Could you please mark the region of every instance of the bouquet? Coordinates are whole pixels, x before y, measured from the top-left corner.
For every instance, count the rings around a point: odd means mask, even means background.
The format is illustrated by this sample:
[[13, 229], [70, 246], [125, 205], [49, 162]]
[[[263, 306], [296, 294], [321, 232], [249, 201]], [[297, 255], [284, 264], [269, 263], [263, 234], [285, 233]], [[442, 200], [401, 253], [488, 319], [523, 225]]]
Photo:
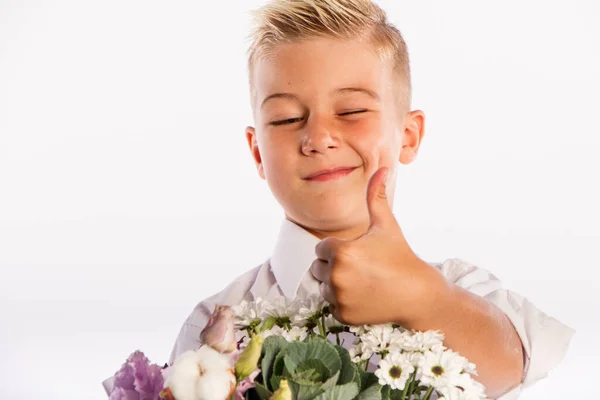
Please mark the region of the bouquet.
[[417, 332], [392, 324], [352, 326], [342, 324], [333, 317], [326, 302], [317, 295], [292, 301], [281, 298], [269, 302], [259, 298], [252, 302], [245, 301], [233, 307], [218, 305], [200, 336], [202, 347], [182, 353], [170, 366], [152, 364], [139, 352], [132, 354], [116, 375], [110, 399], [187, 400], [320, 400], [329, 399], [384, 400], [430, 400], [435, 399], [458, 400], [485, 399], [484, 387], [472, 378], [477, 375], [475, 365], [443, 345], [444, 335], [437, 331]]

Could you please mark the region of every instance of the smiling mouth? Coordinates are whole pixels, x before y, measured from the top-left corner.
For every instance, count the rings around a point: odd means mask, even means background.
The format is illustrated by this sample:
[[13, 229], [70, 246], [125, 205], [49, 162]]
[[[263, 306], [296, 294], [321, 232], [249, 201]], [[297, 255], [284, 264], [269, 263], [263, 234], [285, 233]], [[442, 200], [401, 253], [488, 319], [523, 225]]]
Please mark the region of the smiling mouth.
[[358, 167], [342, 167], [340, 168], [335, 168], [333, 169], [320, 171], [309, 176], [305, 178], [305, 180], [312, 181], [320, 181], [318, 182], [333, 180], [341, 178], [348, 175]]

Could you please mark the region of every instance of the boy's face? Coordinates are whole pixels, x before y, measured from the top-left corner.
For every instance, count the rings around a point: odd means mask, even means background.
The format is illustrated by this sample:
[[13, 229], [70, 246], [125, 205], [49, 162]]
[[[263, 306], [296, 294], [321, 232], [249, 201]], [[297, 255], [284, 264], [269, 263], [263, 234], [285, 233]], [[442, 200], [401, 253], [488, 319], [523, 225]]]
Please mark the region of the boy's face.
[[[365, 232], [369, 224], [366, 194], [368, 181], [375, 171], [384, 166], [390, 169], [388, 197], [391, 206], [393, 199], [396, 166], [398, 162], [408, 164], [414, 160], [424, 131], [424, 114], [420, 111], [402, 112], [397, 94], [399, 82], [388, 63], [383, 61], [368, 43], [322, 38], [277, 46], [269, 58], [257, 60], [253, 69], [253, 113], [256, 126], [247, 128], [246, 136], [260, 176], [267, 181], [272, 192], [285, 211], [287, 217], [320, 237], [333, 236], [348, 238], [358, 237]], [[333, 169], [338, 172], [318, 174]]]

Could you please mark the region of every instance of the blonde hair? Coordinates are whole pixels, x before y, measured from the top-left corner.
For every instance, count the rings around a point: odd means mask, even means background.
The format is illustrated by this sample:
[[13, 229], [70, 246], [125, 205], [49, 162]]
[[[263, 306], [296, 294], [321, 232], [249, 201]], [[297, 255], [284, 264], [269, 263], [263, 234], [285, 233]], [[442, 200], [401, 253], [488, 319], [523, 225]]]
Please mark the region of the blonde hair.
[[386, 14], [380, 7], [370, 0], [272, 0], [252, 13], [254, 25], [248, 38], [250, 42], [247, 55], [250, 86], [252, 91], [252, 68], [255, 61], [262, 57], [267, 57], [277, 45], [291, 43], [295, 41], [324, 37], [343, 39], [366, 39], [373, 45], [374, 49], [383, 60], [391, 61], [394, 71], [400, 79], [399, 101], [407, 110], [410, 106], [412, 89], [409, 57], [406, 44], [399, 30], [387, 20]]

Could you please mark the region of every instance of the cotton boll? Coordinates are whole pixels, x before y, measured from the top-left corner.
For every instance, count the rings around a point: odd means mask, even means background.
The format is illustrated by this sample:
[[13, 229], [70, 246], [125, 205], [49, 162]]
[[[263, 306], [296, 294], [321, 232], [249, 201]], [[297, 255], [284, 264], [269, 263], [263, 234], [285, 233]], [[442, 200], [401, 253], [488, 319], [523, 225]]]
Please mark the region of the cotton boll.
[[229, 371], [216, 371], [206, 373], [198, 380], [196, 388], [196, 396], [195, 400], [224, 400], [229, 398], [235, 389], [236, 383], [235, 376]]
[[[214, 397], [200, 397], [198, 391], [215, 390], [220, 394], [224, 386], [228, 388], [224, 396], [218, 400], [224, 400], [231, 389], [232, 381], [235, 388], [235, 378], [232, 372], [232, 365], [230, 357], [220, 353], [208, 346], [203, 346], [196, 350], [191, 350], [181, 354], [169, 369], [168, 377], [165, 383], [165, 387], [169, 387], [174, 397], [178, 400], [198, 400], [211, 399]], [[210, 381], [210, 386], [206, 387]]]

